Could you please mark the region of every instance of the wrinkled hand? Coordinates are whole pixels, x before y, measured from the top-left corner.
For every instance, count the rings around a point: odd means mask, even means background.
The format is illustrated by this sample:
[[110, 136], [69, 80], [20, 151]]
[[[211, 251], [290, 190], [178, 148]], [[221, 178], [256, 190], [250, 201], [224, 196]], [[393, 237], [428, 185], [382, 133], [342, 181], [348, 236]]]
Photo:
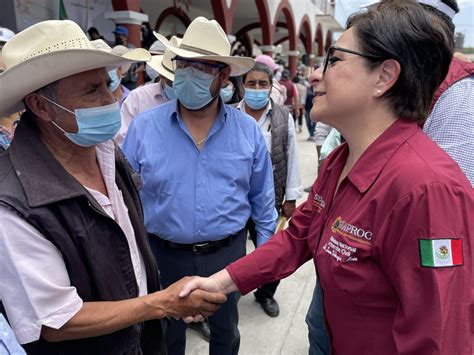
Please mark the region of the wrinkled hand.
[[165, 301], [167, 306], [165, 311], [165, 315], [177, 318], [186, 317], [195, 317], [199, 320], [203, 317], [209, 316], [219, 309], [221, 304], [223, 304], [228, 298], [222, 293], [218, 293], [212, 290], [195, 289], [191, 290], [184, 295], [182, 295], [182, 291], [186, 285], [194, 279], [194, 277], [185, 277], [171, 285], [163, 291]]
[[296, 201], [292, 200], [294, 201], [285, 201], [282, 206], [282, 215], [285, 217], [289, 219], [293, 214], [295, 210], [296, 206]]

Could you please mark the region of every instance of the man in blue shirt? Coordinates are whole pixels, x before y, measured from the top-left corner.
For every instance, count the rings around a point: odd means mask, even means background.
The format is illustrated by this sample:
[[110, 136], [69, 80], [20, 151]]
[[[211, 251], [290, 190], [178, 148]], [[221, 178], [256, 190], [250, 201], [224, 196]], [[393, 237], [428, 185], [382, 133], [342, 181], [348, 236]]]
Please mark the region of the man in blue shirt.
[[[257, 245], [261, 245], [273, 235], [277, 216], [274, 206], [274, 190], [271, 160], [262, 133], [254, 120], [245, 114], [223, 103], [219, 98], [220, 88], [226, 85], [229, 76], [241, 75], [251, 69], [254, 62], [250, 58], [230, 56], [230, 45], [224, 32], [217, 22], [198, 17], [189, 25], [180, 45], [175, 46], [163, 38], [163, 42], [177, 56], [173, 58], [175, 75], [173, 86], [179, 98], [136, 116], [128, 131], [123, 148], [130, 163], [141, 175], [143, 182], [141, 193], [146, 225], [165, 287], [186, 275], [211, 275], [245, 254], [245, 225], [250, 216], [255, 221], [257, 234]], [[209, 320], [211, 332], [210, 354], [237, 354], [240, 342], [237, 307], [238, 293], [228, 296], [227, 302]], [[186, 323], [173, 320], [165, 338], [169, 354], [184, 354]]]

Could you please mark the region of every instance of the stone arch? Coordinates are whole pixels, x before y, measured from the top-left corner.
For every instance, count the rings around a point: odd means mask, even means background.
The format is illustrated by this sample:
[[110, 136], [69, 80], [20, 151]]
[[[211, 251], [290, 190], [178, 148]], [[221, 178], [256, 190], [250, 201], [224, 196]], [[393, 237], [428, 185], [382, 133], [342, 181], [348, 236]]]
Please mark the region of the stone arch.
[[191, 20], [187, 14], [182, 10], [178, 8], [174, 7], [170, 7], [161, 12], [161, 13], [156, 22], [155, 27], [155, 31], [159, 32], [160, 27], [168, 16], [173, 16], [179, 19], [183, 24], [186, 28], [188, 27], [191, 22]]

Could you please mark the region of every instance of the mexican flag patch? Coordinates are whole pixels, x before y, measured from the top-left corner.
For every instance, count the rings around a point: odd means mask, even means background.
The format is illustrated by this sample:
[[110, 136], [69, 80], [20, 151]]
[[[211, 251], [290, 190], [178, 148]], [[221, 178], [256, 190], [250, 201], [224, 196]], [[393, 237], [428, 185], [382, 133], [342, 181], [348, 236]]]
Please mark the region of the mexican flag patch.
[[419, 239], [419, 245], [421, 266], [426, 267], [447, 267], [463, 265], [462, 244], [462, 239]]

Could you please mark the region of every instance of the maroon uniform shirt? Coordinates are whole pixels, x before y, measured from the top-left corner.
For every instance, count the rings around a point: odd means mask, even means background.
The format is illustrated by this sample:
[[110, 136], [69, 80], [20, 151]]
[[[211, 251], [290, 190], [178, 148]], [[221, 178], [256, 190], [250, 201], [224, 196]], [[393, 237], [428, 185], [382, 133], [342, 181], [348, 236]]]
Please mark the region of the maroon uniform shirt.
[[[230, 265], [227, 270], [244, 295], [262, 284], [288, 276], [307, 260], [313, 258], [323, 288], [325, 313], [334, 354], [473, 354], [472, 335], [474, 328], [472, 243], [474, 236], [474, 196], [470, 184], [454, 161], [422, 132], [416, 123], [399, 119], [390, 127], [364, 152], [347, 177], [342, 182], [335, 196], [334, 191], [348, 154], [348, 146], [344, 144], [328, 157], [307, 201], [297, 209], [288, 227], [254, 252]], [[443, 245], [437, 253], [443, 258], [450, 252], [458, 254], [451, 258], [457, 266], [430, 267], [421, 246], [429, 245], [432, 240], [453, 241], [454, 249]]]

